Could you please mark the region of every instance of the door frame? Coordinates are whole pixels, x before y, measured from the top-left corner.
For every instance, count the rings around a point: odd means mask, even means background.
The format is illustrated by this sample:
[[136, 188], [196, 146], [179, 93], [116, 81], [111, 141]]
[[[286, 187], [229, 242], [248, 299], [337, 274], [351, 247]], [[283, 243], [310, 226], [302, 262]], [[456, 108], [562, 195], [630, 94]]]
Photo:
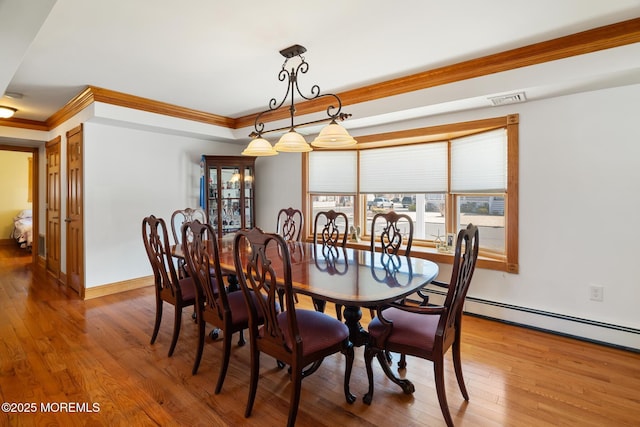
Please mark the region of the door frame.
[[0, 151], [5, 151], [28, 152], [32, 154], [31, 186], [32, 196], [32, 216], [33, 220], [32, 235], [32, 262], [34, 266], [36, 266], [39, 252], [39, 147], [16, 146], [10, 145], [0, 144]]

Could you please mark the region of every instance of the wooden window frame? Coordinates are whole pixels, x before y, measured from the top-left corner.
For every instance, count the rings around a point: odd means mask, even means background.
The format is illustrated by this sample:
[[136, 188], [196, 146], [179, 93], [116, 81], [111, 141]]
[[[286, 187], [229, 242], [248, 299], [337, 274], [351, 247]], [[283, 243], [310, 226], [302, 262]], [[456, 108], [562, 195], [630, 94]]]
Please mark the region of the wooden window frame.
[[[489, 251], [481, 251], [477, 266], [481, 268], [503, 271], [511, 273], [518, 273], [519, 269], [518, 259], [519, 237], [518, 205], [519, 195], [519, 114], [512, 114], [506, 116], [430, 127], [411, 129], [357, 137], [358, 143], [356, 150], [361, 150], [442, 141], [500, 128], [505, 128], [507, 132], [507, 188], [505, 194], [505, 254], [496, 254]], [[422, 245], [414, 240], [412, 255], [442, 263], [451, 263], [454, 255], [437, 252], [431, 245]], [[308, 190], [308, 166], [309, 158], [307, 152], [303, 156], [303, 176], [302, 201], [307, 225], [311, 223], [308, 217], [311, 211], [311, 195]], [[448, 233], [455, 232], [455, 195], [449, 192], [446, 196], [446, 209], [447, 217], [445, 221]], [[358, 224], [362, 225], [364, 211], [361, 207], [361, 203], [366, 203], [365, 196], [360, 194], [358, 189], [354, 211], [354, 218], [358, 218]], [[365, 235], [362, 242], [348, 242], [349, 246], [357, 247], [368, 244]], [[307, 229], [307, 236], [311, 235], [311, 230]]]

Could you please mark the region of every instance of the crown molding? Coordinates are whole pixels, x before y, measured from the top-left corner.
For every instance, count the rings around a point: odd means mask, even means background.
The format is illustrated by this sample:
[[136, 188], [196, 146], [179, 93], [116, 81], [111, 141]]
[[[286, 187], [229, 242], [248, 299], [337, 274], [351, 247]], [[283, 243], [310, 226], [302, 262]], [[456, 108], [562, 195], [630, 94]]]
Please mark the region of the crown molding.
[[0, 126], [29, 129], [30, 130], [46, 131], [50, 130], [46, 122], [45, 122], [15, 118], [9, 119], [0, 119]]
[[94, 102], [94, 98], [91, 85], [79, 94], [68, 102], [64, 107], [55, 113], [46, 120], [47, 125], [52, 129], [60, 125], [75, 115]]
[[95, 101], [159, 114], [230, 128], [233, 126], [234, 120], [229, 118], [186, 108], [133, 95], [123, 93], [93, 86], [88, 87], [47, 120], [47, 124], [52, 128], [67, 120]]

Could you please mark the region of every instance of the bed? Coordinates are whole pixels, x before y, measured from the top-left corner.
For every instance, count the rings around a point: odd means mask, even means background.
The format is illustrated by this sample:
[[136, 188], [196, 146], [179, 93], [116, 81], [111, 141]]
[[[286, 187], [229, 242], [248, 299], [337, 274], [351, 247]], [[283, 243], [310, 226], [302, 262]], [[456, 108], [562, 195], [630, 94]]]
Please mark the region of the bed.
[[15, 239], [18, 244], [21, 248], [32, 248], [32, 211], [27, 209], [20, 212], [18, 216], [14, 217], [14, 227], [11, 236], [11, 238]]

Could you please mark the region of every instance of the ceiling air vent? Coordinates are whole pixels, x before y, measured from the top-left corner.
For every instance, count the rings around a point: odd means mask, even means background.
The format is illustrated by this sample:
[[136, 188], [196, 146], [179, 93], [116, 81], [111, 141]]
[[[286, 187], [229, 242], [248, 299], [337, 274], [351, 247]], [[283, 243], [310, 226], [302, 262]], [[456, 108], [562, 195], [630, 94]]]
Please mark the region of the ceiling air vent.
[[516, 93], [487, 98], [492, 102], [493, 106], [497, 106], [522, 102], [526, 101], [526, 97], [524, 92]]

